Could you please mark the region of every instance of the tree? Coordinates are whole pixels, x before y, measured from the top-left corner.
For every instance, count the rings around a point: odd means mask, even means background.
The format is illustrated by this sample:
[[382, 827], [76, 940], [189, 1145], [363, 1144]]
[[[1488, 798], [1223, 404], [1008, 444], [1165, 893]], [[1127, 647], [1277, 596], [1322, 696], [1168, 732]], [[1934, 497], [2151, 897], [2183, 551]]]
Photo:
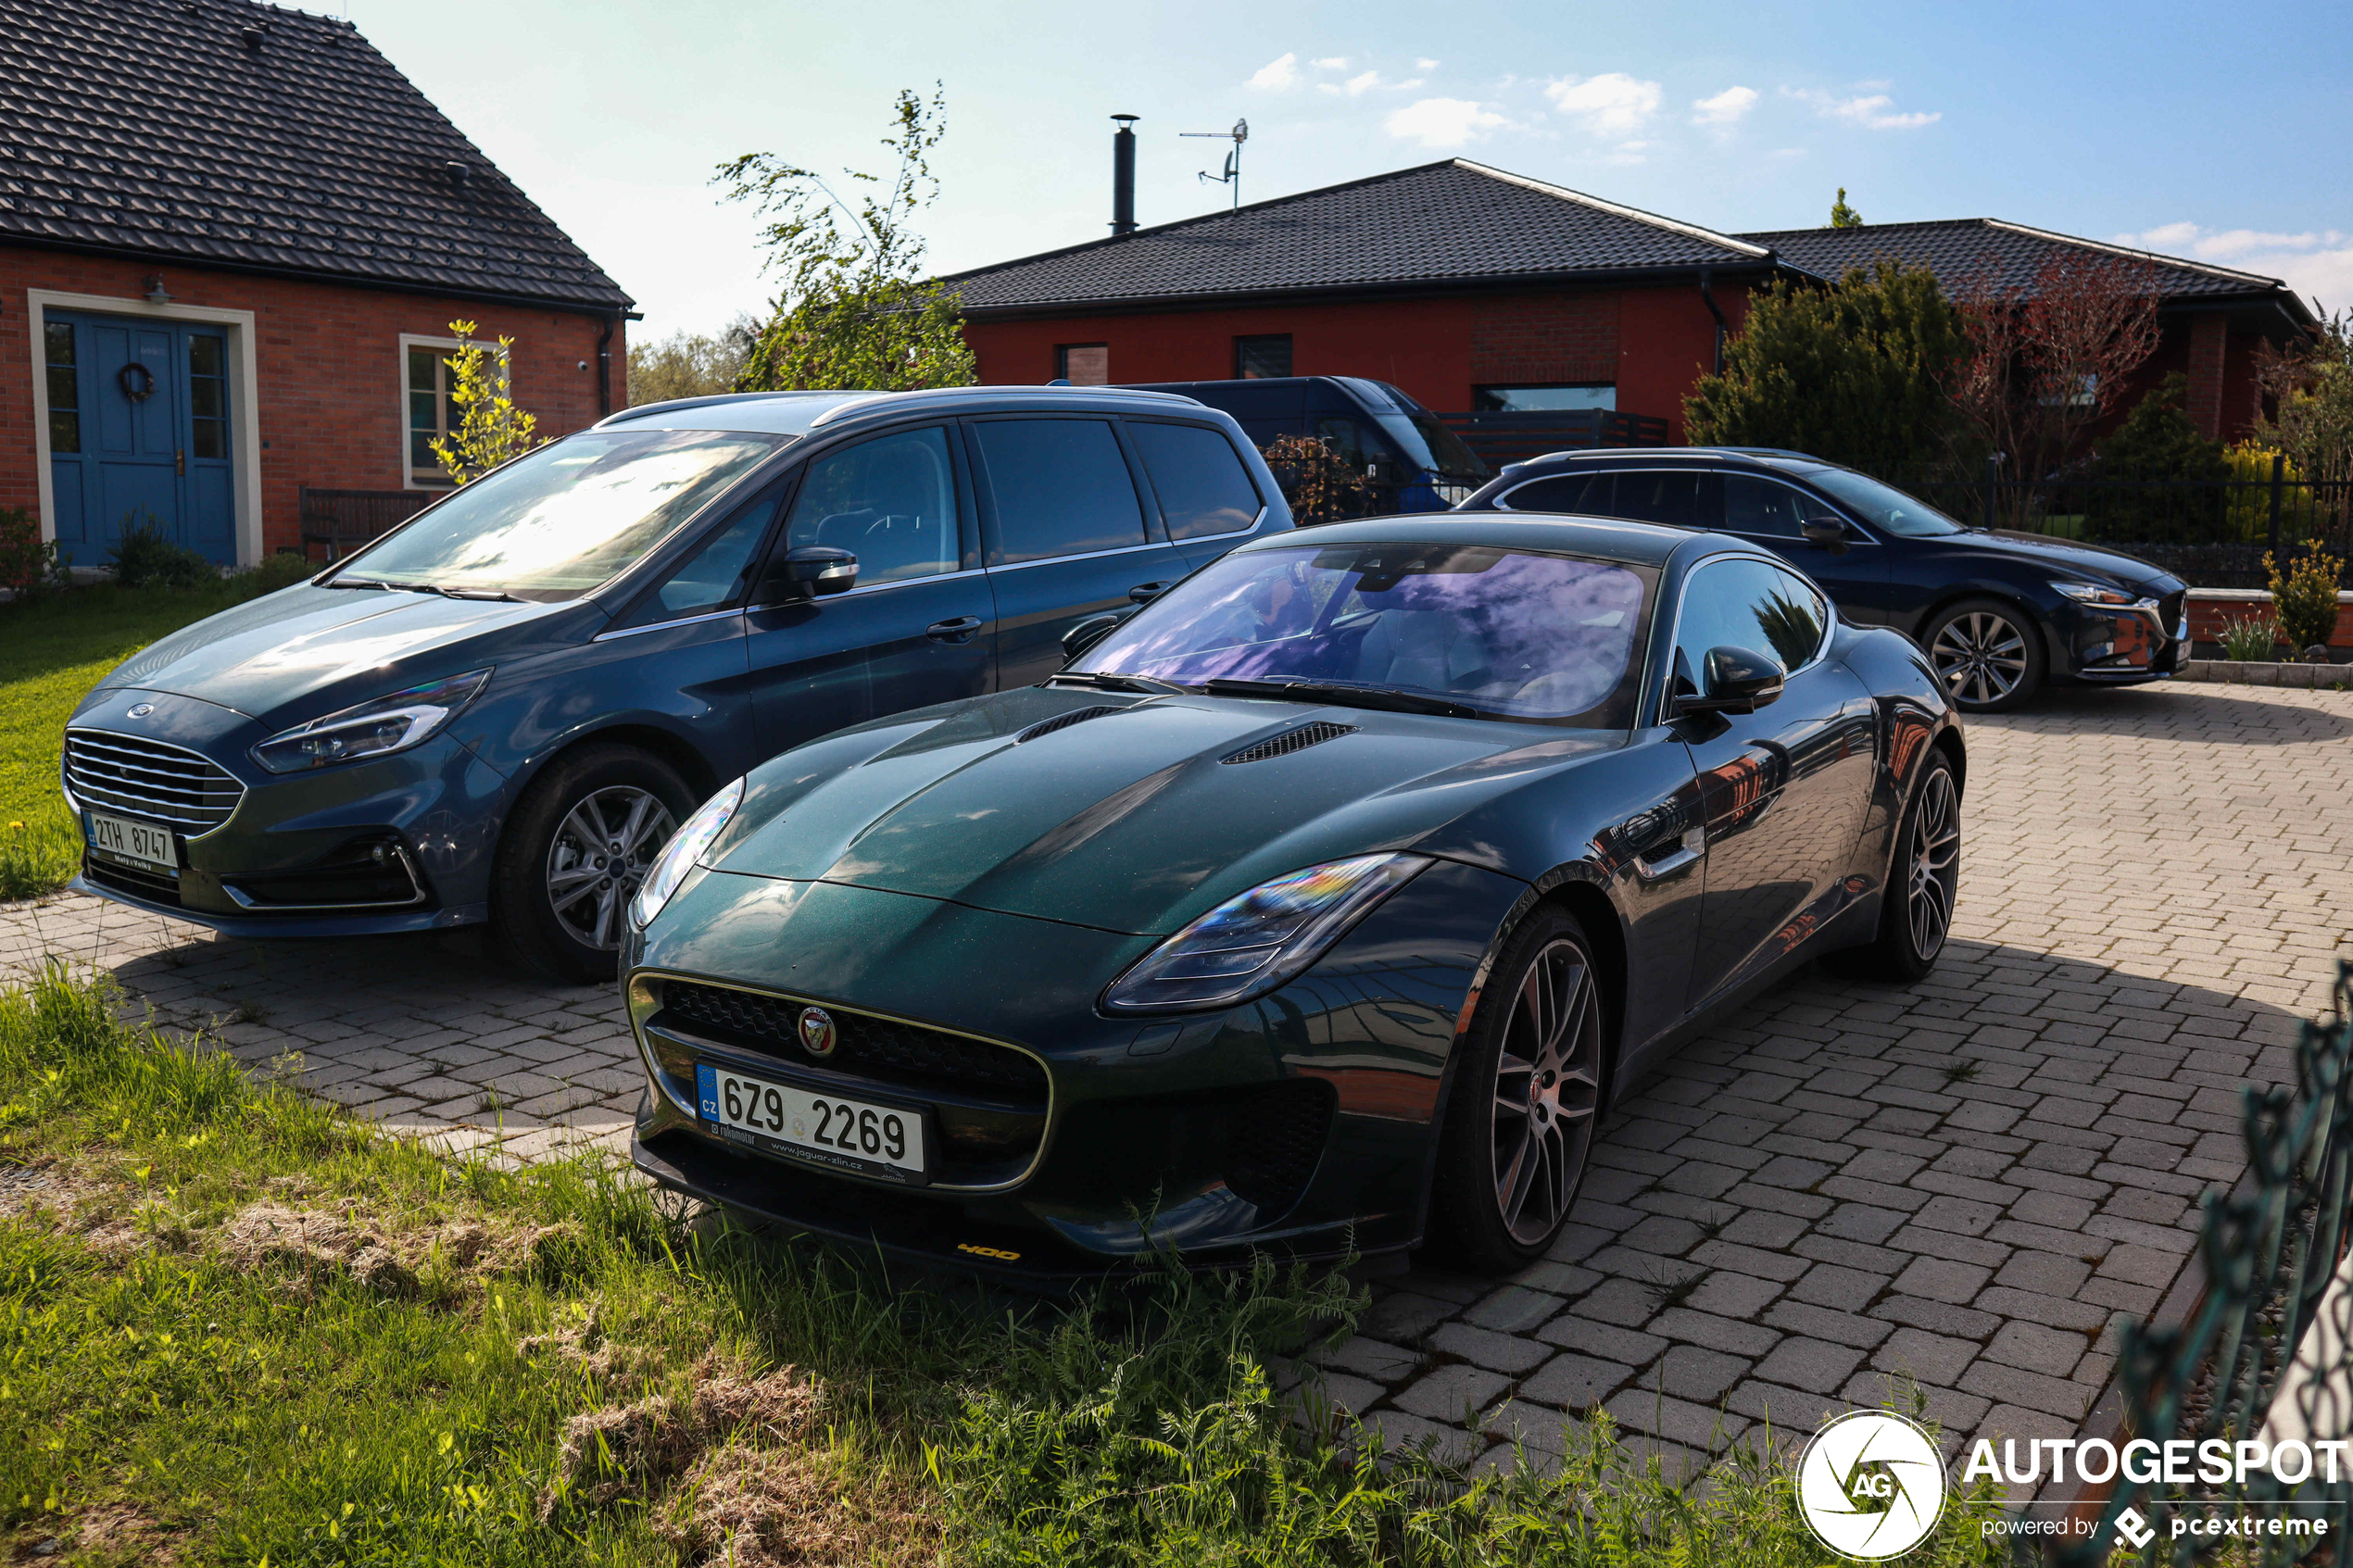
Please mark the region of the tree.
[[1834, 289], [1780, 280], [1753, 296], [1744, 328], [1726, 349], [1723, 371], [1701, 378], [1685, 402], [1687, 432], [1694, 444], [1775, 446], [1797, 450], [1891, 477], [1944, 455], [1953, 420], [1944, 382], [1969, 347], [1959, 318], [1930, 270], [1882, 258], [1868, 270], [1851, 269]]
[[2186, 375], [2173, 371], [2140, 399], [2115, 430], [2096, 444], [2101, 477], [2179, 481], [2218, 481], [2227, 476], [2223, 444], [2206, 436], [2184, 409], [2188, 383]]
[[495, 349], [474, 342], [475, 321], [459, 320], [449, 323], [449, 332], [465, 345], [445, 358], [454, 375], [449, 399], [462, 412], [459, 426], [429, 445], [451, 481], [460, 486], [547, 441], [536, 433], [536, 418], [512, 402], [510, 362], [513, 340], [501, 335]]
[[733, 392], [760, 335], [760, 324], [748, 313], [738, 313], [735, 320], [716, 333], [698, 334], [681, 330], [661, 340], [630, 345], [628, 359], [628, 401], [633, 405]]
[[2046, 477], [2081, 454], [2087, 430], [2117, 407], [2133, 373], [2158, 342], [2155, 270], [2135, 258], [2070, 249], [2051, 255], [2027, 288], [2001, 287], [1982, 270], [1959, 290], [1957, 297], [1970, 348], [1951, 386], [1960, 416], [1986, 450], [2000, 457], [2012, 479], [2031, 481]]
[[2308, 340], [2281, 351], [2267, 345], [2258, 351], [2256, 370], [2259, 386], [2273, 407], [2272, 418], [2259, 424], [2254, 438], [2286, 454], [2308, 480], [2335, 486], [2353, 480], [2353, 310], [2323, 316], [2316, 332]]
[[939, 194], [927, 159], [945, 134], [943, 94], [937, 89], [928, 104], [912, 89], [900, 92], [892, 132], [881, 141], [897, 163], [890, 179], [845, 169], [846, 178], [878, 188], [848, 204], [818, 174], [764, 153], [749, 154], [721, 165], [713, 182], [725, 184], [727, 199], [749, 202], [765, 219], [766, 270], [780, 275], [782, 288], [736, 382], [745, 390], [821, 388], [894, 390], [974, 383], [977, 366], [963, 335], [959, 297], [923, 274], [924, 242], [912, 222]]
[[1827, 227], [1833, 229], [1850, 229], [1863, 227], [1866, 223], [1860, 214], [1847, 204], [1845, 188], [1839, 187]]

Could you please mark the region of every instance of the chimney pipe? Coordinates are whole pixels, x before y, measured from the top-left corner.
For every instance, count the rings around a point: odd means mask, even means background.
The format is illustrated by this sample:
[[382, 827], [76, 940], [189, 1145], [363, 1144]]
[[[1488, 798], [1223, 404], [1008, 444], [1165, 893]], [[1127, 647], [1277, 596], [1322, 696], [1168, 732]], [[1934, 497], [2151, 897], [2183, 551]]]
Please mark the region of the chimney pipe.
[[1138, 227], [1135, 216], [1135, 171], [1136, 144], [1131, 125], [1139, 117], [1128, 114], [1116, 114], [1110, 117], [1120, 125], [1114, 135], [1114, 216], [1111, 225], [1113, 235], [1118, 237], [1130, 233]]

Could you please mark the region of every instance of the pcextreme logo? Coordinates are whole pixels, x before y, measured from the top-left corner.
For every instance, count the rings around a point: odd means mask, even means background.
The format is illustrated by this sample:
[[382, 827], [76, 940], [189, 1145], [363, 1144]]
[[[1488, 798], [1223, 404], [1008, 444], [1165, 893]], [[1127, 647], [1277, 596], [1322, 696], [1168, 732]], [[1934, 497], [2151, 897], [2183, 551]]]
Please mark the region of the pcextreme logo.
[[1947, 1485], [1943, 1457], [1925, 1430], [1907, 1419], [1883, 1411], [1852, 1411], [1825, 1424], [1807, 1445], [1798, 1467], [1795, 1484], [1797, 1506], [1809, 1527], [1830, 1549], [1853, 1560], [1875, 1562], [1897, 1557], [1921, 1543], [1933, 1530], [1945, 1502]]

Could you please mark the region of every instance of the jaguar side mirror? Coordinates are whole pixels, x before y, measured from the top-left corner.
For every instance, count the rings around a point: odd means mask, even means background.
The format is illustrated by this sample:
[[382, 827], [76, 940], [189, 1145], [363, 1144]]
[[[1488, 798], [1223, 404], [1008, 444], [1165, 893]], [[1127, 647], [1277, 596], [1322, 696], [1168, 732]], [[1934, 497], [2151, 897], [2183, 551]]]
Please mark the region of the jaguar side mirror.
[[855, 553], [837, 547], [808, 545], [790, 550], [771, 571], [762, 598], [773, 602], [812, 598], [843, 593], [855, 586], [859, 563]]
[[1808, 519], [1801, 522], [1801, 533], [1808, 544], [1818, 548], [1826, 548], [1833, 555], [1843, 555], [1851, 546], [1848, 528], [1843, 520], [1834, 519]]
[[1674, 701], [1677, 715], [1695, 713], [1747, 714], [1773, 702], [1782, 694], [1785, 673], [1777, 660], [1755, 651], [1736, 646], [1712, 647], [1704, 658], [1704, 695], [1680, 695]]
[[1081, 621], [1067, 630], [1060, 640], [1067, 660], [1075, 659], [1107, 635], [1133, 611], [1099, 614]]

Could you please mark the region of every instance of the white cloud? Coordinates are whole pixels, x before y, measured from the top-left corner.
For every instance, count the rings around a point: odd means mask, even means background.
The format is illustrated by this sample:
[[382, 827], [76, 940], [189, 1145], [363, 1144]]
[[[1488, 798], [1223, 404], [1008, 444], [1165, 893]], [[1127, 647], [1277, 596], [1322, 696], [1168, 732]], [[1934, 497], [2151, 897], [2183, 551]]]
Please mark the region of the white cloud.
[[1425, 71], [1436, 70], [1440, 64], [1439, 60], [1428, 58], [1417, 58], [1415, 63], [1415, 69]]
[[1737, 122], [1754, 107], [1760, 95], [1755, 90], [1743, 86], [1734, 85], [1713, 96], [1695, 100], [1693, 104], [1693, 123], [1705, 125], [1730, 125]]
[[1380, 84], [1379, 73], [1376, 70], [1368, 70], [1349, 79], [1344, 85], [1348, 95], [1358, 95]]
[[1385, 128], [1390, 135], [1439, 149], [1460, 147], [1507, 123], [1505, 117], [1489, 110], [1478, 102], [1449, 98], [1430, 98], [1393, 110], [1385, 119]]
[[1312, 63], [1315, 69], [1328, 70], [1343, 70], [1349, 66], [1348, 56], [1331, 56], [1315, 59]]
[[2176, 221], [2142, 232], [2114, 235], [2115, 243], [2213, 263], [2281, 279], [2296, 291], [2331, 309], [2353, 305], [2353, 234], [2339, 231], [2311, 231], [2292, 234], [2247, 229], [2215, 230], [2189, 221]]
[[1251, 87], [1265, 90], [1282, 90], [1295, 85], [1299, 80], [1296, 54], [1288, 52], [1254, 73], [1248, 81]]
[[1544, 94], [1591, 135], [1604, 137], [1627, 137], [1639, 130], [1659, 107], [1663, 91], [1658, 82], [1640, 80], [1620, 71], [1583, 78], [1561, 78], [1546, 83]]
[[1785, 94], [1810, 104], [1822, 118], [1840, 119], [1875, 131], [1919, 129], [1942, 119], [1941, 112], [1896, 111], [1892, 97], [1881, 91], [1844, 97], [1817, 90], [1782, 89]]

